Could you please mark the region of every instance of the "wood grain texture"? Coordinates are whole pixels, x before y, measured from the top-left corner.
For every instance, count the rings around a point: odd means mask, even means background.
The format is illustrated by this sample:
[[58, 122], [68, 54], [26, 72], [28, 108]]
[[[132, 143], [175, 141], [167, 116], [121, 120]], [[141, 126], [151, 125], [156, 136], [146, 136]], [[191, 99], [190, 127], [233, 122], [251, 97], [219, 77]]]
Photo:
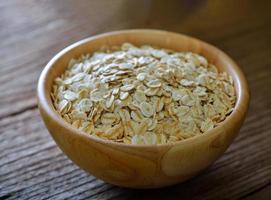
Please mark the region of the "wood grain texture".
[[[250, 199], [267, 199], [270, 195], [271, 169], [271, 152], [270, 148], [271, 138], [271, 94], [269, 89], [271, 82], [271, 56], [271, 27], [270, 2], [246, 1], [180, 1], [174, 0], [166, 4], [161, 1], [142, 0], [90, 1], [86, 0], [74, 1], [58, 1], [10, 0], [0, 2], [0, 36], [1, 40], [0, 57], [0, 179], [0, 199], [110, 199], [163, 199], [167, 197], [173, 199], [235, 199], [239, 198]], [[179, 32], [194, 36], [211, 43], [225, 51], [239, 63], [247, 77], [251, 91], [251, 103], [247, 119], [238, 137], [223, 156], [204, 173], [189, 181], [172, 187], [156, 190], [133, 190], [116, 187], [102, 182], [88, 175], [73, 164], [63, 155], [53, 142], [40, 119], [37, 108], [35, 91], [38, 77], [42, 69], [52, 56], [66, 46], [74, 42], [97, 33], [128, 28], [155, 28]]]

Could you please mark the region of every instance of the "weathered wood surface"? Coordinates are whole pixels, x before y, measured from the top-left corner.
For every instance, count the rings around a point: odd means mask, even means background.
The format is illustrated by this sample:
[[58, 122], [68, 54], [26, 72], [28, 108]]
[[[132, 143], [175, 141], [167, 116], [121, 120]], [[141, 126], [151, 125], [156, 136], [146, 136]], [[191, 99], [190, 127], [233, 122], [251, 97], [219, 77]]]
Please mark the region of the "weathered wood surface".
[[[98, 0], [89, 1], [85, 0], [76, 1], [52, 0], [41, 1], [29, 0], [9, 0], [0, 2], [0, 36], [1, 40], [0, 49], [0, 199], [155, 199], [267, 199], [271, 198], [271, 94], [270, 90], [271, 80], [271, 26], [270, 1], [261, 2], [257, 1], [226, 1], [174, 0], [170, 1], [142, 0], [118, 0], [114, 1]], [[73, 164], [57, 147], [44, 126], [38, 112], [36, 100], [36, 86], [39, 74], [44, 66], [54, 54], [66, 46], [83, 38], [102, 32], [129, 28], [156, 28], [189, 34], [211, 43], [222, 49], [239, 63], [248, 79], [251, 91], [251, 101], [249, 113], [239, 136], [223, 156], [205, 172], [189, 181], [178, 185], [166, 188], [153, 190], [136, 190], [121, 188], [107, 184], [86, 173]]]

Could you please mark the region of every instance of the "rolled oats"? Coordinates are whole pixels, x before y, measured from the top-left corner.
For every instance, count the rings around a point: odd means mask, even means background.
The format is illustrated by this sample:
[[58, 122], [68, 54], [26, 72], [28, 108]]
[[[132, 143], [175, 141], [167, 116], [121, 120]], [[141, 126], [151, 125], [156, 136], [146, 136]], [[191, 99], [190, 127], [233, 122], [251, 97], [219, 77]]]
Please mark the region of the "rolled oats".
[[114, 95], [110, 95], [112, 96], [107, 100], [105, 106], [107, 107], [105, 108], [110, 108], [111, 107], [113, 103], [115, 98]]
[[142, 114], [146, 117], [151, 117], [154, 113], [155, 109], [154, 111], [154, 106], [151, 104], [147, 102], [141, 102], [140, 105], [140, 109]]
[[105, 47], [91, 56], [89, 54], [70, 60], [66, 70], [61, 76], [56, 78], [51, 94], [52, 101], [58, 113], [69, 123], [88, 134], [121, 143], [130, 144], [162, 144], [171, 143], [205, 133], [215, 127], [221, 122], [233, 111], [236, 99], [235, 90], [233, 83], [233, 79], [224, 72], [220, 73], [214, 65], [209, 63], [203, 56], [189, 52], [175, 52], [170, 50], [154, 48], [150, 46], [137, 47], [125, 42], [121, 47]]
[[147, 99], [145, 94], [144, 91], [140, 90], [136, 90], [133, 96], [133, 100], [137, 101], [138, 102], [145, 102]]
[[144, 81], [145, 77], [146, 77], [147, 73], [139, 73], [136, 78], [138, 79], [136, 80], [143, 81]]
[[62, 102], [61, 100], [57, 106], [57, 110], [62, 114], [64, 114], [69, 110], [67, 110], [69, 103], [69, 101], [65, 99], [62, 100]]
[[127, 92], [120, 92], [120, 100], [125, 100], [129, 95], [129, 93]]

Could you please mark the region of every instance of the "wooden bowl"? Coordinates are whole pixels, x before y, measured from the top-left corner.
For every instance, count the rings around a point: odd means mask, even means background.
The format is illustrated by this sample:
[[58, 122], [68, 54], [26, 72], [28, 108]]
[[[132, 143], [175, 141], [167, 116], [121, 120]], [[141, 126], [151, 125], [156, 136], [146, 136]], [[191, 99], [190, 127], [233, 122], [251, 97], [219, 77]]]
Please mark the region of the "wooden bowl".
[[[171, 32], [155, 30], [143, 30], [126, 30], [107, 33], [88, 38], [75, 43], [69, 46], [57, 54], [46, 66], [41, 74], [38, 85], [38, 97], [40, 113], [49, 131], [56, 142], [62, 150], [70, 159], [84, 170], [101, 179], [112, 184], [126, 187], [137, 188], [154, 188], [166, 186], [178, 183], [186, 180], [194, 176], [206, 168], [219, 158], [231, 143], [238, 133], [243, 122], [248, 108], [249, 100], [249, 92], [247, 82], [242, 72], [235, 62], [220, 50], [211, 45], [191, 37]], [[191, 51], [205, 56], [209, 61], [217, 66], [220, 71], [225, 71], [233, 77], [234, 82], [237, 95], [237, 101], [233, 112], [217, 127], [203, 134], [171, 144], [155, 145], [130, 145], [113, 142], [93, 137], [75, 128], [63, 120], [55, 110], [50, 97], [50, 92], [52, 88], [53, 80], [64, 71], [70, 59], [78, 57], [82, 54], [91, 53], [98, 49], [103, 45], [119, 45], [125, 42], [129, 42], [138, 45], [148, 44], [179, 51]]]

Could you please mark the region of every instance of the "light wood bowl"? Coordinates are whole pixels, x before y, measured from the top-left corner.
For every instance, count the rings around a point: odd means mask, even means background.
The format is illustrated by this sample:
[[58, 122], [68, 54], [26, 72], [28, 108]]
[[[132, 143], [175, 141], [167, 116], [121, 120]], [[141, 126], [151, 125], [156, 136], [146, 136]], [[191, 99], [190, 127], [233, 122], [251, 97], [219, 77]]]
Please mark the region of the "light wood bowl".
[[[41, 74], [38, 85], [38, 97], [40, 113], [49, 131], [56, 142], [62, 150], [70, 159], [84, 170], [105, 181], [120, 186], [135, 188], [154, 188], [166, 186], [178, 183], [186, 180], [194, 176], [206, 168], [219, 158], [231, 143], [238, 133], [243, 122], [249, 105], [249, 92], [247, 82], [242, 72], [235, 62], [220, 50], [211, 45], [191, 37], [171, 32], [155, 30], [143, 30], [127, 30], [107, 33], [85, 39], [78, 42], [66, 48], [57, 54], [47, 65]], [[70, 59], [78, 57], [82, 54], [91, 53], [98, 49], [103, 45], [119, 45], [125, 42], [129, 42], [138, 45], [148, 44], [179, 51], [191, 51], [205, 56], [209, 61], [217, 66], [220, 71], [225, 71], [233, 77], [234, 82], [237, 95], [237, 102], [233, 112], [220, 125], [204, 134], [180, 141], [173, 144], [157, 145], [130, 145], [117, 143], [93, 137], [75, 128], [63, 120], [55, 110], [50, 97], [50, 93], [54, 79], [64, 71]]]

